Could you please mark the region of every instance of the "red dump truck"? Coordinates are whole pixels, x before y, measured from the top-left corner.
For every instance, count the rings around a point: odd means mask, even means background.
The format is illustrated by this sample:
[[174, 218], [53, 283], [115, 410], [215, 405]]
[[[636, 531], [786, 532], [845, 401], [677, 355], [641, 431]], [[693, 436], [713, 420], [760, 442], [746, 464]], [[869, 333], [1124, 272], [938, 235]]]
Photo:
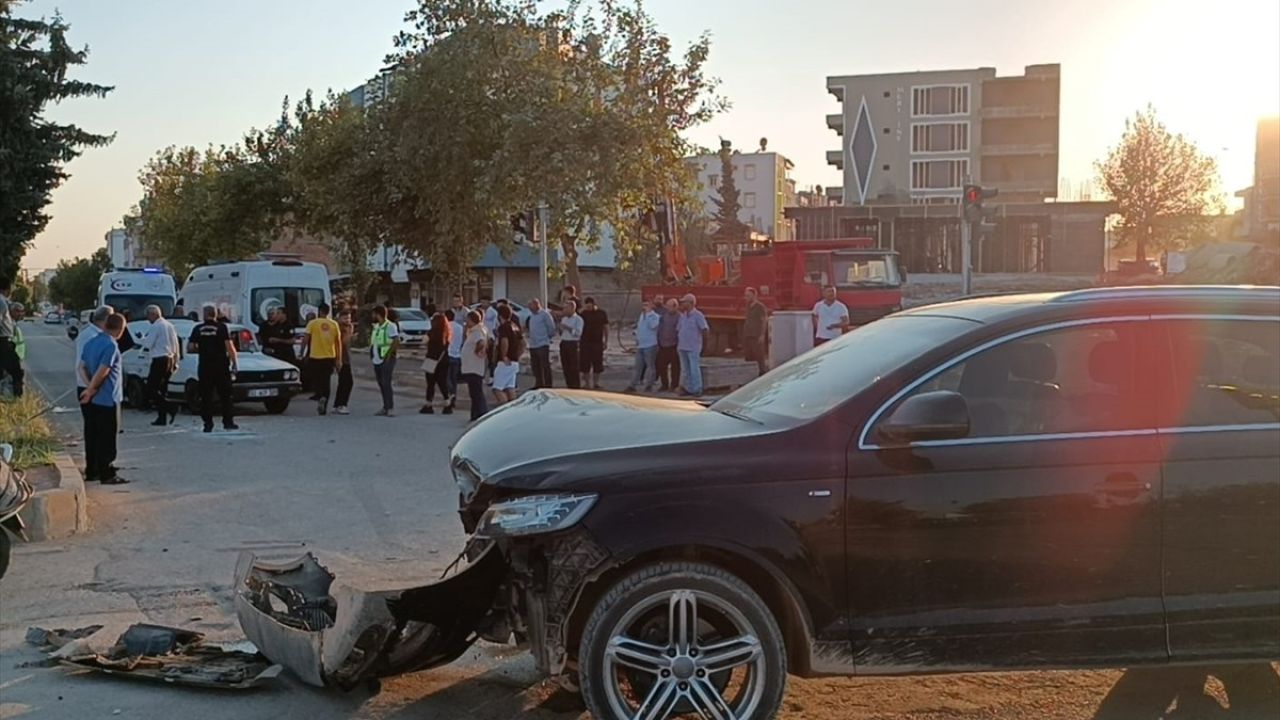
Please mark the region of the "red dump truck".
[[699, 258], [696, 277], [685, 282], [642, 287], [645, 299], [660, 294], [669, 297], [692, 293], [698, 298], [698, 306], [708, 318], [712, 333], [705, 354], [721, 354], [739, 349], [741, 328], [745, 315], [744, 290], [755, 286], [762, 302], [771, 310], [809, 311], [820, 299], [823, 286], [835, 284], [839, 299], [849, 308], [852, 325], [864, 324], [901, 309], [904, 273], [899, 269], [897, 252], [877, 247], [870, 237], [831, 240], [784, 242], [743, 250], [736, 256]]

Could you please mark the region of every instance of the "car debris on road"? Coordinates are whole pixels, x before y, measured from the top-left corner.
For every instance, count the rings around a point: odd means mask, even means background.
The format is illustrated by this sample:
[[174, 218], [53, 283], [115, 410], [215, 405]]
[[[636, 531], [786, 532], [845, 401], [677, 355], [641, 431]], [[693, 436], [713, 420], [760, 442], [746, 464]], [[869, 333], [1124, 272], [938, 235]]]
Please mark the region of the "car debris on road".
[[254, 688], [278, 676], [283, 668], [270, 662], [253, 648], [248, 650], [243, 642], [229, 646], [206, 642], [204, 634], [194, 631], [158, 625], [140, 623], [131, 625], [118, 635], [101, 625], [93, 625], [82, 628], [50, 630], [34, 627], [28, 629], [26, 639], [29, 644], [47, 649], [49, 663], [88, 670], [116, 676], [204, 688], [238, 690]]

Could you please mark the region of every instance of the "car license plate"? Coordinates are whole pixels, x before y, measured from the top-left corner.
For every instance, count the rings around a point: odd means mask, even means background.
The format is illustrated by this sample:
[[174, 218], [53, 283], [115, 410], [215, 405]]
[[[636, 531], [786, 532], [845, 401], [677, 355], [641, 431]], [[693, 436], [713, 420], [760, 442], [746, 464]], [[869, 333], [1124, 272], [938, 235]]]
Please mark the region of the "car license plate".
[[275, 397], [278, 393], [278, 390], [274, 388], [266, 388], [264, 389], [250, 389], [248, 392], [248, 397], [253, 398]]

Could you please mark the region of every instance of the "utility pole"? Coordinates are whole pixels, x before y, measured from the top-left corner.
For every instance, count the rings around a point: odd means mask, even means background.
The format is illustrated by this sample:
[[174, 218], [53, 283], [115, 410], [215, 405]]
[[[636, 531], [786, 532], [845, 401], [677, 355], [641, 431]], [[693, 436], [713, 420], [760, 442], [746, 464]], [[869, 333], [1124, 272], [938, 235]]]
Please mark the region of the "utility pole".
[[972, 223], [968, 218], [962, 217], [961, 227], [962, 273], [962, 296], [968, 296], [972, 294]]
[[535, 210], [532, 224], [533, 241], [539, 244], [540, 257], [539, 290], [541, 299], [544, 304], [548, 304], [550, 300], [549, 296], [548, 277], [549, 268], [548, 249], [544, 216], [544, 207], [540, 207]]

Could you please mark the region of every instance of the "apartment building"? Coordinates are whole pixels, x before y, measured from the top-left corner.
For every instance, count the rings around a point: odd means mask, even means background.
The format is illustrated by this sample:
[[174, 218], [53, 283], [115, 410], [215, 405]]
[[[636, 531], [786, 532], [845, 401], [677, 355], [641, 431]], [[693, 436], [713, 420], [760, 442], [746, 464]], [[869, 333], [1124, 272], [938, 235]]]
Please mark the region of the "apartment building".
[[1245, 239], [1273, 244], [1280, 242], [1280, 116], [1272, 116], [1258, 120], [1255, 143], [1255, 161], [1253, 185], [1235, 194], [1244, 200], [1243, 221], [1240, 232]]
[[[797, 195], [795, 183], [790, 174], [794, 163], [778, 152], [735, 153], [731, 155], [734, 180], [739, 193], [739, 219], [757, 232], [776, 241], [789, 241], [794, 239], [791, 224], [784, 215], [785, 208], [796, 205]], [[699, 197], [706, 215], [713, 216], [717, 209], [715, 201], [718, 197], [724, 171], [718, 154], [706, 154], [688, 158], [687, 162], [695, 173], [699, 188]]]
[[1060, 68], [1058, 64], [1028, 65], [1022, 75], [1001, 77], [991, 68], [827, 77], [827, 89], [841, 104], [841, 111], [827, 116], [827, 124], [841, 138], [841, 149], [827, 152], [827, 162], [843, 172], [844, 187], [835, 189], [846, 205], [957, 204], [966, 178], [1000, 190], [1000, 202], [1037, 202], [1056, 196], [1058, 179]]

